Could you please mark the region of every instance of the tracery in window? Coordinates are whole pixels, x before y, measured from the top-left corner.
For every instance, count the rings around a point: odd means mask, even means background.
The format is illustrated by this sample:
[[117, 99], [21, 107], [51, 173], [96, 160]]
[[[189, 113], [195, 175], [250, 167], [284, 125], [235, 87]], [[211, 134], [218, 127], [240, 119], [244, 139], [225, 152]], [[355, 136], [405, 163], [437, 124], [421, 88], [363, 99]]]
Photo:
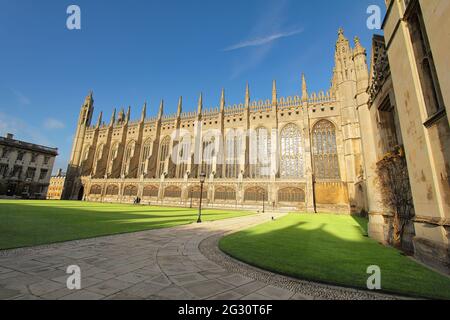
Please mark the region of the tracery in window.
[[140, 162], [139, 173], [140, 175], [144, 175], [147, 174], [148, 166], [151, 155], [152, 143], [151, 139], [149, 139], [145, 141], [142, 147], [141, 157]]
[[237, 178], [239, 175], [239, 157], [241, 153], [241, 136], [234, 130], [230, 130], [226, 136], [225, 141], [225, 178]]
[[284, 127], [281, 133], [281, 162], [280, 173], [281, 177], [286, 178], [294, 178], [303, 177], [304, 160], [303, 159], [303, 149], [301, 132], [298, 127], [294, 124], [289, 124]]
[[162, 141], [160, 146], [160, 150], [158, 160], [158, 172], [157, 176], [158, 178], [162, 176], [162, 175], [166, 173], [165, 169], [166, 167], [166, 162], [168, 161], [169, 155], [169, 151], [171, 140], [170, 136], [166, 136]]
[[327, 120], [320, 120], [314, 127], [312, 135], [313, 139], [313, 152], [315, 177], [319, 179], [331, 179], [335, 180], [340, 178], [336, 139], [336, 130], [334, 124]]
[[250, 177], [256, 179], [261, 178], [265, 178], [270, 177], [271, 159], [271, 140], [270, 131], [264, 127], [260, 127], [252, 134], [251, 145], [250, 154], [251, 152], [250, 158], [251, 164]]

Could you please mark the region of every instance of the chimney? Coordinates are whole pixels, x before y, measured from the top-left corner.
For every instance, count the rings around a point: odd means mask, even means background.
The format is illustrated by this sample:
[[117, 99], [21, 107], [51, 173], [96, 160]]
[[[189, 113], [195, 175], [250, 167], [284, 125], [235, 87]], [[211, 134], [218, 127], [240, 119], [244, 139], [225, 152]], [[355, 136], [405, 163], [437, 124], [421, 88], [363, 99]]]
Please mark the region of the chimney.
[[57, 176], [60, 177], [62, 176], [62, 171], [61, 167], [58, 171]]
[[12, 140], [14, 137], [14, 135], [10, 133], [7, 133], [6, 135], [6, 139], [8, 139]]

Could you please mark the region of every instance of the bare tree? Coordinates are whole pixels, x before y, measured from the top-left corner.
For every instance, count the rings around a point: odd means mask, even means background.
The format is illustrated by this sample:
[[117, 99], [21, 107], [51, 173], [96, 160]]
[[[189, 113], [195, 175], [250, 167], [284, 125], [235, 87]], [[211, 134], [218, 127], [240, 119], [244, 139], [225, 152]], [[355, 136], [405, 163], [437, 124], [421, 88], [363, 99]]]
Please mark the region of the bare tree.
[[379, 186], [381, 189], [383, 203], [386, 208], [390, 208], [394, 214], [393, 225], [393, 233], [392, 244], [397, 247], [401, 247], [404, 234], [405, 228], [414, 216], [414, 208], [408, 172], [406, 158], [402, 147], [396, 146], [393, 151], [386, 154], [384, 158], [377, 163], [377, 171]]

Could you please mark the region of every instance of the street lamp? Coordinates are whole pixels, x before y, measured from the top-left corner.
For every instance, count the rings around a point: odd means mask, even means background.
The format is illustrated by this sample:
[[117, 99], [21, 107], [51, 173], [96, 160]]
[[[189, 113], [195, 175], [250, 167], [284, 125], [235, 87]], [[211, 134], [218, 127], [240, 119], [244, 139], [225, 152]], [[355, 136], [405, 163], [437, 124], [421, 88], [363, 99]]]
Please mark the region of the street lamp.
[[198, 219], [197, 223], [201, 223], [202, 222], [201, 218], [202, 212], [202, 205], [203, 189], [203, 185], [205, 181], [206, 177], [206, 175], [203, 171], [200, 175], [200, 193], [199, 210]]
[[262, 194], [263, 196], [263, 209], [262, 213], [265, 213], [265, 189]]

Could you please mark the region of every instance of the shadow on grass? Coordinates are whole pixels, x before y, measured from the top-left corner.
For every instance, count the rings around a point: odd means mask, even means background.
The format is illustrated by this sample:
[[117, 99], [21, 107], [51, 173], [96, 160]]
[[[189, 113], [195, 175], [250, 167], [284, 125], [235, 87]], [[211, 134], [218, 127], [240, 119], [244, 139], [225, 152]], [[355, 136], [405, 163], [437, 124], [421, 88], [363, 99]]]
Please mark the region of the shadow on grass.
[[397, 250], [383, 246], [365, 236], [364, 219], [357, 217], [330, 217], [327, 224], [327, 216], [313, 216], [291, 215], [282, 219], [249, 229], [223, 238], [220, 242], [220, 248], [228, 254], [242, 261], [267, 270], [301, 279], [367, 290], [367, 267], [374, 265], [380, 266], [381, 271], [382, 291], [386, 292], [418, 297], [450, 299], [450, 278], [441, 275], [427, 268], [404, 256]]
[[[65, 202], [61, 205], [50, 202], [15, 202], [0, 202], [0, 249], [7, 249], [38, 245], [110, 235], [171, 227], [193, 223], [197, 221], [197, 211], [190, 209], [151, 207], [94, 204], [79, 202], [80, 203]], [[212, 211], [208, 210], [203, 213], [203, 221], [210, 221], [235, 217], [246, 214], [241, 212]]]

